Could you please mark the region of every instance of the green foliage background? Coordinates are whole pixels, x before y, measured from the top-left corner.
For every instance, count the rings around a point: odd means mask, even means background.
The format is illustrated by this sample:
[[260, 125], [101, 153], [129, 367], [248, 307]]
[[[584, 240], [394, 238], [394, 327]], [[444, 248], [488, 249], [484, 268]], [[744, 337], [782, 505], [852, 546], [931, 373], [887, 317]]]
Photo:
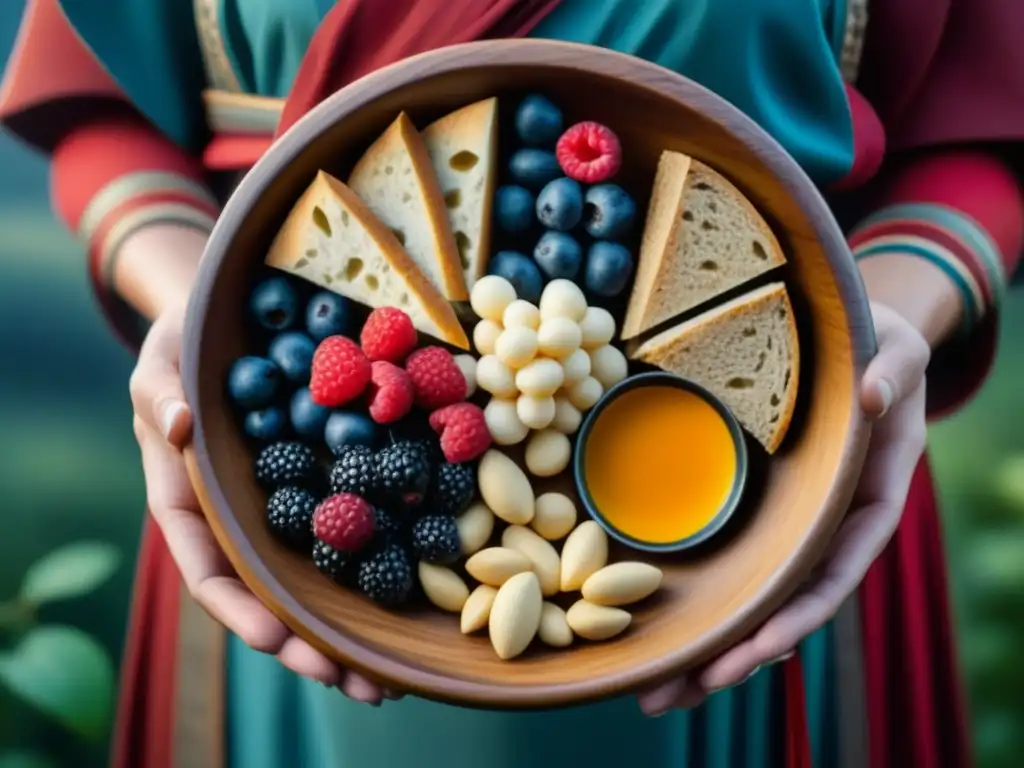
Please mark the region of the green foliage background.
[[[83, 257], [77, 244], [55, 223], [47, 209], [44, 163], [0, 134], [0, 429], [5, 445], [0, 463], [0, 601], [14, 595], [29, 564], [59, 545], [83, 539], [111, 541], [125, 554], [124, 562], [112, 580], [86, 598], [43, 608], [42, 619], [74, 625], [94, 635], [115, 659], [120, 653], [144, 497], [137, 452], [132, 438], [126, 385], [132, 359], [108, 334], [87, 286]], [[1018, 417], [1024, 405], [1024, 292], [1010, 298], [1003, 315], [1004, 341], [995, 374], [980, 397], [956, 417], [932, 428], [932, 455], [942, 497], [962, 655], [972, 702], [974, 731], [982, 768], [1007, 768], [1018, 764], [1024, 749], [1024, 658], [1018, 651], [1024, 638], [1024, 421]], [[83, 744], [0, 689], [0, 750], [45, 748], [57, 765], [104, 766], [106, 745]], [[14, 39], [21, 3], [0, 3], [0, 62]], [[0, 768], [36, 766], [33, 762], [0, 759]]]

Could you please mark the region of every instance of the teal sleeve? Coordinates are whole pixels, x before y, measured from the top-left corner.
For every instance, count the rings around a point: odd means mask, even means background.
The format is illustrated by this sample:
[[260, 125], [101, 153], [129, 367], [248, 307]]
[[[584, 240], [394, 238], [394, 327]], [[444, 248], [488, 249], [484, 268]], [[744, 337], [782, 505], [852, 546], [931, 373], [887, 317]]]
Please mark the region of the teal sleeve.
[[197, 151], [202, 145], [206, 130], [201, 95], [206, 82], [193, 14], [193, 3], [189, 0], [59, 0], [72, 26], [131, 101], [151, 122], [177, 144], [190, 151]]

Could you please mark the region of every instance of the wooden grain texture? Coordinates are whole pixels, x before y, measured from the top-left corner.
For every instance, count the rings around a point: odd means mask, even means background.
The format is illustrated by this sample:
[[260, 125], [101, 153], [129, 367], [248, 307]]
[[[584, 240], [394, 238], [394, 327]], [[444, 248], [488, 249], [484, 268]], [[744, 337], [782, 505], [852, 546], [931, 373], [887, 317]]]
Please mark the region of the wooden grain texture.
[[[186, 458], [214, 533], [245, 583], [293, 630], [332, 657], [394, 687], [439, 700], [491, 708], [539, 708], [579, 703], [636, 690], [706, 660], [752, 631], [797, 588], [822, 553], [848, 505], [870, 433], [856, 402], [856, 383], [875, 349], [864, 289], [839, 228], [812, 183], [780, 146], [732, 106], [687, 79], [638, 59], [590, 47], [547, 41], [496, 41], [449, 48], [392, 65], [337, 93], [294, 126], [249, 173], [226, 206], [209, 242], [188, 315], [183, 354], [183, 383], [195, 416], [195, 440]], [[243, 352], [244, 291], [290, 207], [321, 167], [343, 178], [359, 154], [404, 109], [421, 126], [452, 109], [489, 96], [509, 97], [530, 90], [543, 90], [564, 108], [568, 120], [589, 119], [605, 122], [619, 133], [625, 150], [624, 185], [642, 197], [651, 184], [659, 154], [666, 148], [689, 153], [725, 174], [746, 193], [774, 227], [790, 261], [785, 273], [800, 317], [804, 368], [798, 417], [784, 447], [763, 471], [763, 489], [743, 522], [717, 549], [657, 560], [667, 573], [660, 596], [638, 610], [632, 627], [623, 637], [604, 644], [581, 644], [570, 651], [536, 650], [510, 664], [499, 661], [485, 639], [460, 636], [457, 618], [431, 610], [391, 613], [327, 582], [307, 559], [286, 551], [271, 539], [263, 520], [265, 496], [252, 479], [251, 459], [222, 386], [231, 361]]]

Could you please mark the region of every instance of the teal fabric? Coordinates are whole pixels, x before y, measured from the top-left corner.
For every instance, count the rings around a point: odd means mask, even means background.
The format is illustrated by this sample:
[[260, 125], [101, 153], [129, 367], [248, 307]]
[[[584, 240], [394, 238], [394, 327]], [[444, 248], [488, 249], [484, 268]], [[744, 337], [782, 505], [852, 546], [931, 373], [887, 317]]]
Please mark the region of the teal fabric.
[[192, 151], [200, 148], [206, 131], [201, 98], [205, 77], [196, 34], [191, 0], [59, 0], [71, 24], [140, 111], [174, 141]]
[[[543, 768], [570, 764], [606, 768], [635, 764], [649, 768], [779, 768], [784, 755], [781, 675], [777, 667], [765, 669], [741, 686], [715, 694], [699, 709], [645, 719], [631, 697], [586, 707], [540, 713], [503, 713], [471, 711], [414, 699], [385, 703], [379, 710], [351, 702], [336, 691], [296, 678], [271, 658], [254, 653], [232, 637], [229, 652], [229, 750], [232, 768], [269, 768], [286, 765], [298, 768]], [[853, 141], [849, 110], [837, 62], [842, 40], [846, 0], [593, 0], [567, 0], [534, 31], [533, 36], [595, 44], [637, 55], [683, 73], [729, 99], [766, 128], [820, 185], [844, 177], [853, 163]], [[318, 0], [224, 0], [223, 31], [242, 83], [262, 95], [283, 95], [288, 89], [302, 51], [316, 26]], [[801, 644], [815, 767], [828, 768], [836, 764], [837, 740], [833, 635], [828, 626]]]

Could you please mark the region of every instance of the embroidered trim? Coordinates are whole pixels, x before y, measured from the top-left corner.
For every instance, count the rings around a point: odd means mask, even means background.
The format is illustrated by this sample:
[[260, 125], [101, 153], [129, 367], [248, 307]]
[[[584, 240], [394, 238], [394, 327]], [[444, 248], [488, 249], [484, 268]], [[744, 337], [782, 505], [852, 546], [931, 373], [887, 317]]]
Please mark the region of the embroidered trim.
[[845, 29], [840, 57], [840, 69], [845, 80], [850, 83], [854, 83], [858, 78], [869, 15], [868, 8], [869, 0], [847, 0], [847, 9]]
[[283, 99], [210, 89], [203, 92], [203, 98], [208, 126], [213, 133], [267, 136], [275, 133], [285, 103]]
[[243, 89], [228, 55], [221, 31], [219, 19], [219, 8], [220, 0], [193, 0], [195, 24], [208, 84], [215, 88], [226, 91], [241, 92]]
[[213, 216], [186, 203], [155, 203], [130, 212], [117, 221], [98, 247], [96, 255], [98, 265], [97, 274], [107, 285], [111, 285], [116, 263], [116, 257], [121, 244], [133, 233], [144, 226], [155, 223], [171, 223], [193, 228], [207, 233], [213, 230], [216, 221]]
[[175, 193], [184, 193], [212, 207], [217, 207], [217, 202], [213, 195], [200, 183], [171, 172], [155, 171], [143, 171], [123, 175], [109, 182], [96, 193], [88, 204], [80, 220], [77, 233], [80, 239], [88, 243], [99, 229], [107, 215], [133, 198], [160, 192]]

